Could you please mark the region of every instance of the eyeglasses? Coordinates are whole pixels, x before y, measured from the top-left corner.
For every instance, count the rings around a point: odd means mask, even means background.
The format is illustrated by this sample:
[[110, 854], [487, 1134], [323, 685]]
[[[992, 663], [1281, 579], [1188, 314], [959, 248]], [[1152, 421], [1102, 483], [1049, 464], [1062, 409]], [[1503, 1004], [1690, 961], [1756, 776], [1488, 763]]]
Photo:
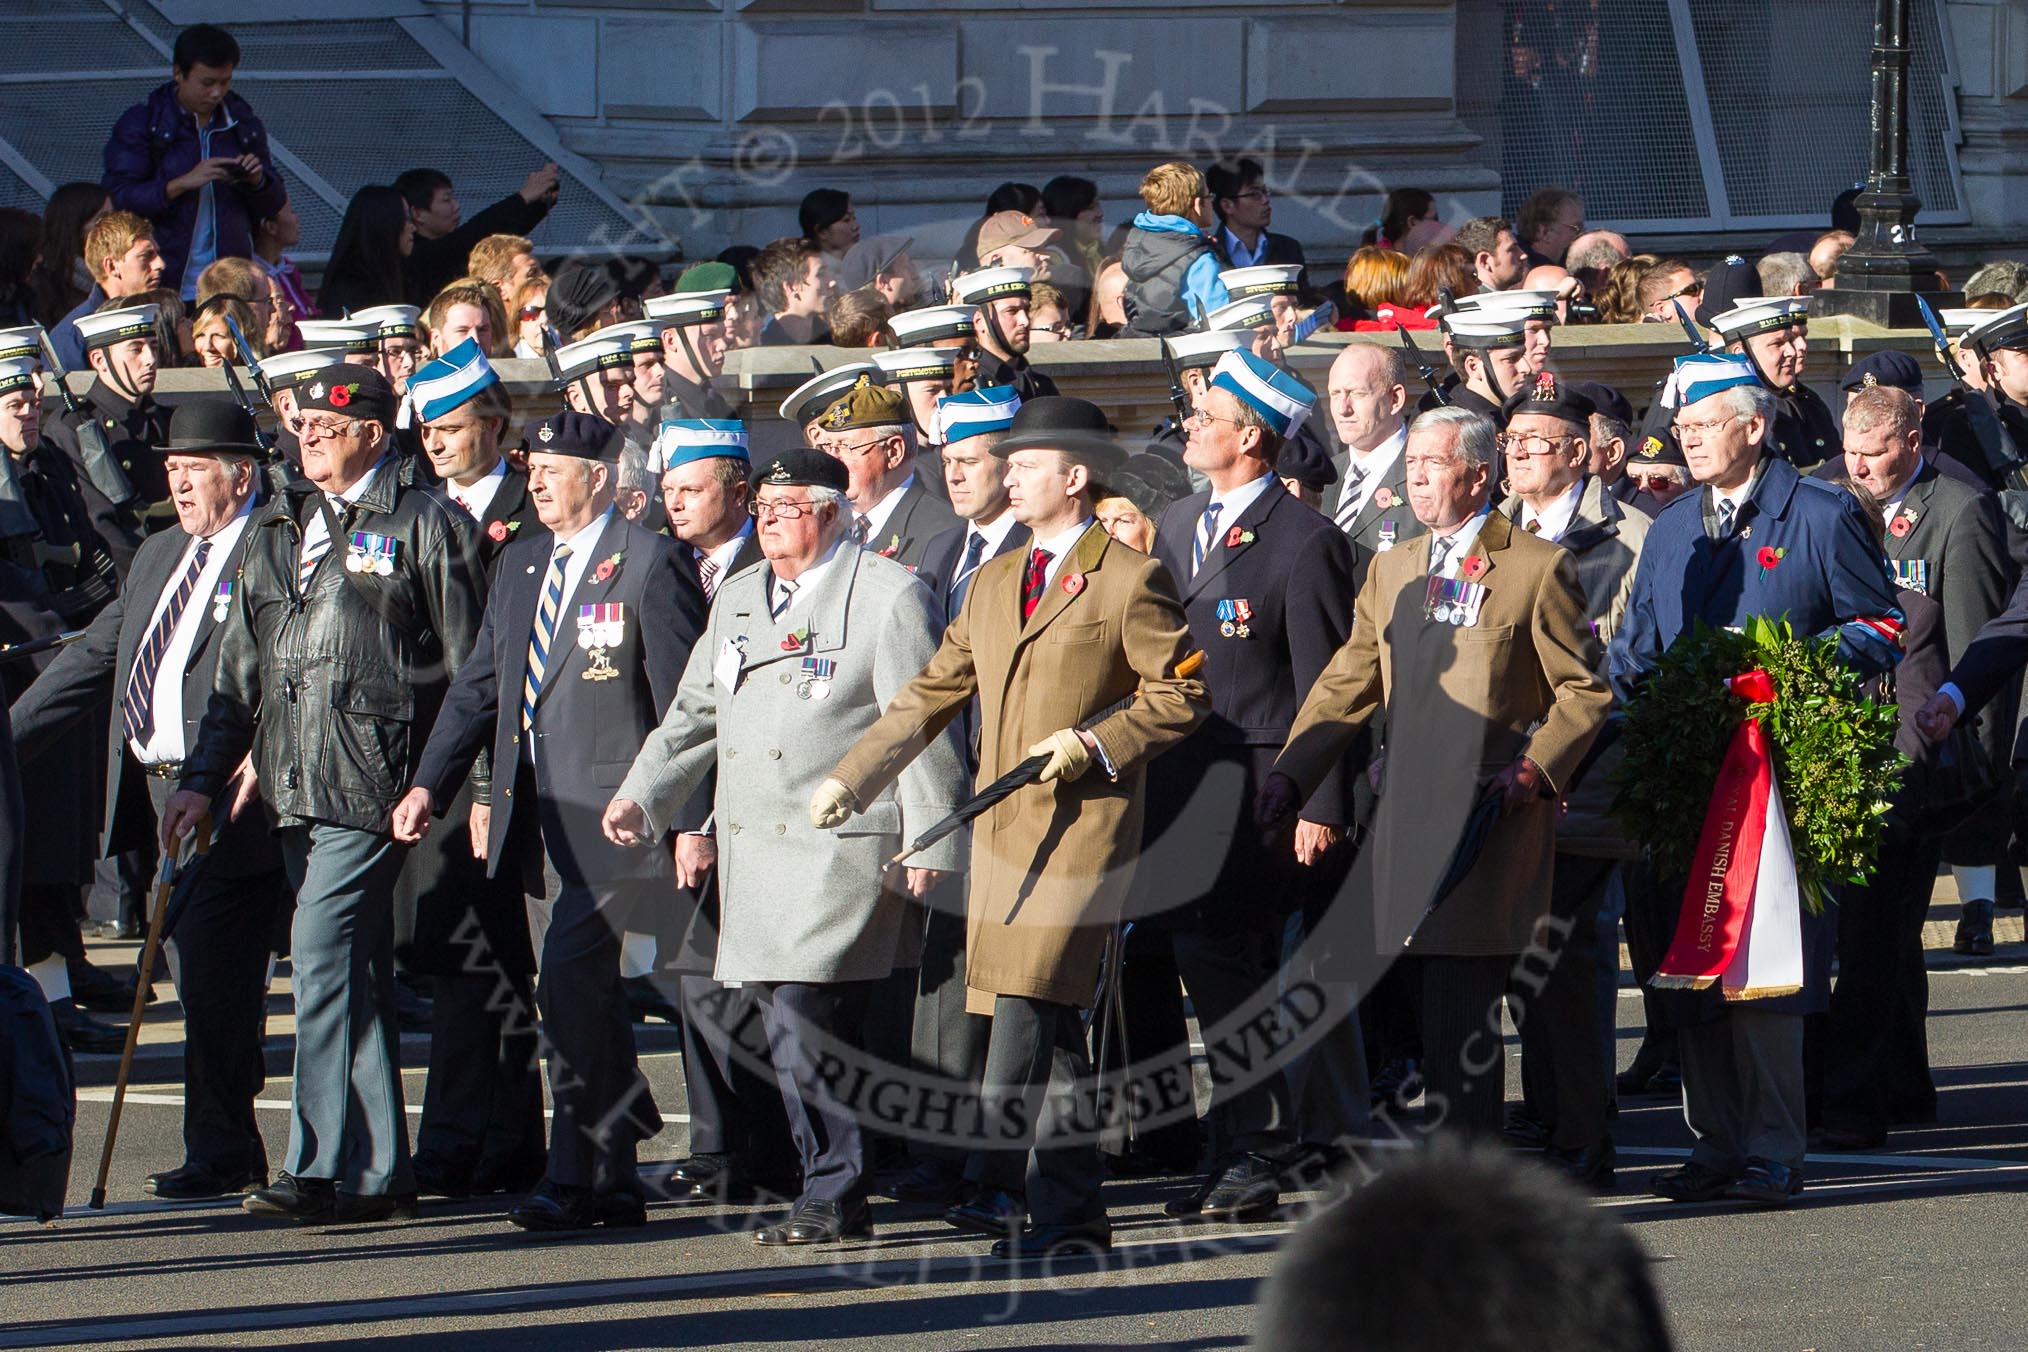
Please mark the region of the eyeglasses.
[[872, 440], [854, 445], [848, 445], [840, 443], [834, 443], [829, 449], [834, 456], [841, 456], [848, 453], [857, 455], [867, 453], [887, 443], [888, 438], [877, 438]]
[[1066, 338], [1073, 332], [1073, 325], [1067, 321], [1060, 321], [1054, 324], [1033, 326], [1031, 332], [1042, 333], [1051, 333]]
[[1234, 200], [1242, 200], [1267, 201], [1272, 200], [1273, 192], [1264, 185], [1244, 190], [1234, 195]]
[[1211, 413], [1202, 409], [1196, 409], [1182, 419], [1182, 426], [1202, 425], [1214, 422], [1227, 422], [1236, 427], [1245, 426], [1240, 420]]
[[1732, 422], [1740, 419], [1742, 415], [1734, 414], [1721, 419], [1697, 422], [1675, 422], [1670, 425], [1680, 441], [1687, 440], [1694, 437], [1700, 441]]
[[1505, 434], [1496, 439], [1496, 443], [1510, 460], [1524, 460], [1536, 457], [1553, 455], [1564, 445], [1577, 439], [1569, 435], [1550, 437], [1538, 434]]
[[756, 519], [770, 517], [785, 521], [797, 520], [816, 511], [820, 504], [808, 501], [799, 502], [755, 500], [748, 505], [749, 514]]
[[358, 419], [323, 420], [305, 417], [298, 423], [298, 436], [301, 441], [308, 442], [316, 440], [348, 438], [357, 434], [364, 424]]
[[546, 312], [546, 305], [527, 305], [522, 307], [519, 313], [520, 319], [524, 322], [534, 321], [543, 318]]

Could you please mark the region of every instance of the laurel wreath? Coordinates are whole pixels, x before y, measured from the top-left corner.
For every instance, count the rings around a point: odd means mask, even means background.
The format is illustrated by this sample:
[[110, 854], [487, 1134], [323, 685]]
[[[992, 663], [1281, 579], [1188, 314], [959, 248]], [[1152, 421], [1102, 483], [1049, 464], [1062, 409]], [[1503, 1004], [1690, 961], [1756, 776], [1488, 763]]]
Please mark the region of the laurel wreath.
[[[1691, 864], [1721, 763], [1735, 731], [1749, 714], [1760, 719], [1773, 751], [1774, 771], [1788, 817], [1803, 903], [1811, 914], [1822, 914], [1826, 891], [1841, 884], [1863, 884], [1874, 870], [1881, 842], [1884, 816], [1907, 759], [1894, 747], [1898, 710], [1865, 694], [1862, 677], [1838, 660], [1836, 637], [1797, 636], [1787, 621], [1756, 617], [1740, 631], [1697, 625], [1668, 649], [1625, 709], [1623, 762], [1614, 779], [1620, 790], [1613, 811], [1633, 838], [1646, 841], [1660, 877], [1682, 877]], [[1725, 679], [1757, 669], [1767, 672], [1777, 693], [1772, 703], [1750, 703], [1727, 690]]]

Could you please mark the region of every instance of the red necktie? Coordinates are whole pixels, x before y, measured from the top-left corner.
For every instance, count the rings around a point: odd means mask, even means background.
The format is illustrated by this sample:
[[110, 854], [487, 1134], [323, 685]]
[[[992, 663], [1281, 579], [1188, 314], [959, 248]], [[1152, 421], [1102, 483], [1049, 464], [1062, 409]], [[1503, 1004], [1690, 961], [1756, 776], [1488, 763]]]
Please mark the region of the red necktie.
[[1044, 590], [1049, 563], [1052, 557], [1047, 551], [1037, 548], [1032, 551], [1024, 578], [1022, 612], [1024, 621], [1031, 617], [1038, 605]]

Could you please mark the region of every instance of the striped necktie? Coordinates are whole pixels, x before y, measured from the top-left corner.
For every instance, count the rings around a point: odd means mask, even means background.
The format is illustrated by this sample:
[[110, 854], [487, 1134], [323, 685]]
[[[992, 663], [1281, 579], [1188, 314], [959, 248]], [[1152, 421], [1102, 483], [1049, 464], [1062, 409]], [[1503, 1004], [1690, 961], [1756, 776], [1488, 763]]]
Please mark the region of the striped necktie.
[[707, 554], [699, 553], [697, 557], [697, 567], [700, 584], [708, 602], [714, 598], [721, 567]]
[[1193, 547], [1191, 575], [1193, 579], [1201, 568], [1207, 555], [1214, 544], [1218, 518], [1222, 510], [1223, 503], [1213, 500], [1202, 514]]
[[1039, 604], [1046, 582], [1049, 564], [1053, 556], [1043, 549], [1034, 548], [1023, 580], [1022, 613], [1024, 621], [1031, 618]]
[[1349, 532], [1361, 505], [1359, 496], [1365, 477], [1365, 470], [1348, 468], [1347, 476], [1341, 488], [1337, 511], [1333, 521], [1341, 531]]
[[796, 588], [796, 583], [775, 576], [771, 583], [773, 589], [770, 600], [770, 611], [772, 619], [779, 621], [792, 602]]
[[1429, 572], [1431, 576], [1440, 575], [1445, 568], [1449, 552], [1456, 542], [1456, 535], [1433, 538], [1431, 549], [1431, 562]]
[[307, 528], [306, 537], [299, 565], [298, 590], [306, 590], [320, 563], [330, 551], [334, 542], [328, 530], [316, 539], [309, 538]]
[[531, 726], [538, 696], [543, 684], [547, 658], [554, 639], [562, 605], [567, 561], [571, 554], [569, 544], [560, 544], [552, 555], [528, 649], [522, 701], [522, 725], [525, 731]]
[[152, 696], [161, 661], [194, 592], [209, 555], [212, 541], [202, 540], [159, 618], [147, 636], [135, 659], [122, 703], [122, 719], [125, 736], [132, 744], [145, 745], [153, 731]]

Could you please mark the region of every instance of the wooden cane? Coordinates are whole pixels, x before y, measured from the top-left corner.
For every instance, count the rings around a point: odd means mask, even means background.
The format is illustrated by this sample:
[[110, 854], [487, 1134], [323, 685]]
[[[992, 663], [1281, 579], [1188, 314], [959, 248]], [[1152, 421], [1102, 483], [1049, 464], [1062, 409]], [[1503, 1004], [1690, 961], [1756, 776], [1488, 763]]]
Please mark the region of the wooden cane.
[[[106, 1205], [107, 1183], [122, 1114], [124, 1099], [151, 985], [154, 965], [161, 943], [161, 933], [178, 868], [174, 854], [165, 853], [150, 905], [149, 927], [137, 970], [137, 988], [115, 1087], [95, 1185], [90, 1193], [89, 1208], [102, 1211]], [[201, 856], [209, 852], [211, 833], [210, 817], [201, 818], [192, 837], [190, 855]]]

